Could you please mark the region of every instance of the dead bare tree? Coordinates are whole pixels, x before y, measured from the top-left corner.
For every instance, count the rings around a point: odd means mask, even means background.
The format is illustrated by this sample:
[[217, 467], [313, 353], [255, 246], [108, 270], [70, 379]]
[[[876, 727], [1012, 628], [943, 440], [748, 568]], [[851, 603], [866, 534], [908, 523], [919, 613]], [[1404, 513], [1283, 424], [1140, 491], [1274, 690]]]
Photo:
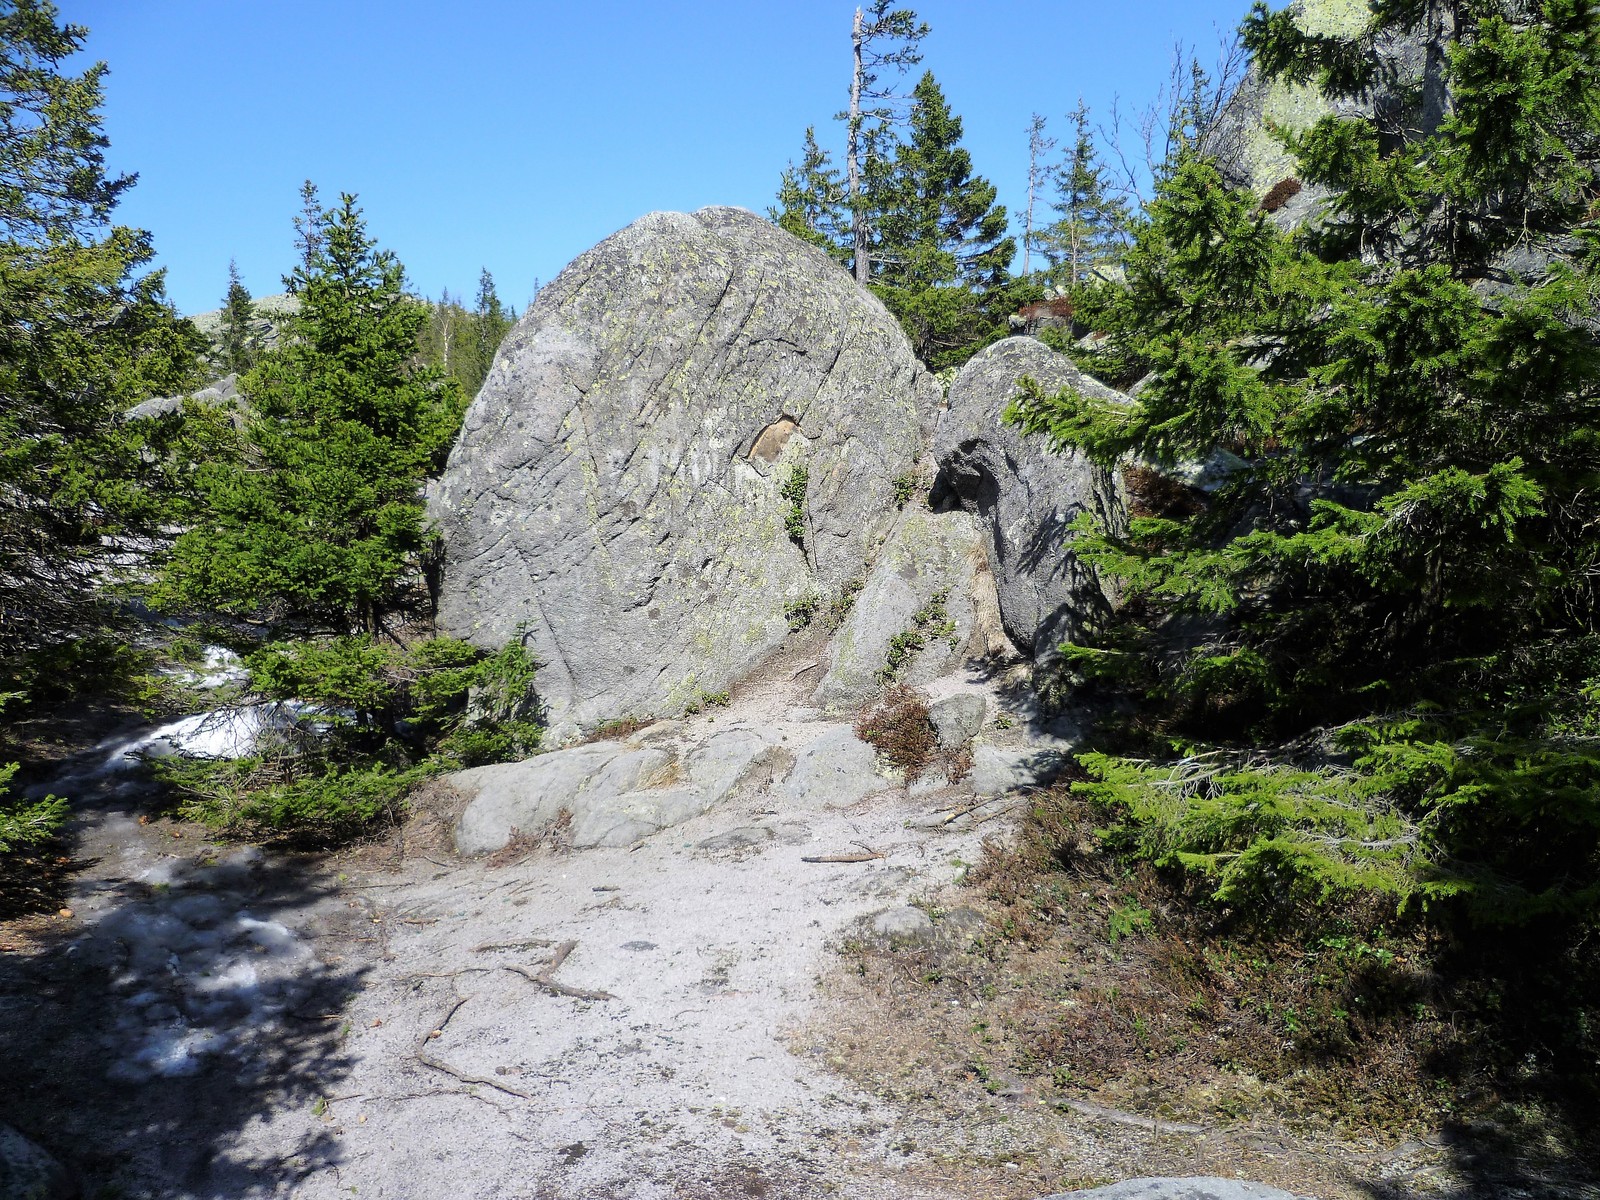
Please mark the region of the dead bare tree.
[[854, 276], [862, 286], [870, 281], [870, 238], [863, 183], [864, 157], [879, 140], [873, 136], [902, 118], [901, 103], [905, 97], [880, 83], [880, 73], [891, 68], [899, 76], [921, 61], [919, 42], [930, 30], [911, 9], [890, 9], [891, 0], [875, 0], [866, 11], [856, 8], [852, 32], [853, 67], [849, 109], [842, 116], [847, 122], [847, 187], [851, 215]]

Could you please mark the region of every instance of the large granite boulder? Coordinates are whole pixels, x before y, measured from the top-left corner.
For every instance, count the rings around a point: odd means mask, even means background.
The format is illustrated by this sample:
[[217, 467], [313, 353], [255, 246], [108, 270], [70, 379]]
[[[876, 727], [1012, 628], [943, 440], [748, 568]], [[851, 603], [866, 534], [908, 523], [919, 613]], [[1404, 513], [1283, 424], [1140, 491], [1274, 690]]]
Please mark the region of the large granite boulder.
[[745, 210], [720, 207], [646, 216], [581, 256], [548, 285], [503, 344], [430, 502], [447, 549], [438, 621], [444, 630], [490, 648], [523, 637], [541, 662], [538, 686], [556, 737], [619, 715], [671, 713], [738, 680], [787, 637], [786, 603], [831, 594], [862, 573], [894, 518], [894, 480], [910, 471], [938, 405], [938, 389], [883, 306], [823, 254]]
[[1030, 375], [1049, 392], [1070, 386], [1115, 403], [1126, 402], [1122, 395], [1079, 371], [1069, 360], [1031, 337], [1012, 337], [993, 344], [968, 361], [953, 382], [933, 443], [938, 472], [931, 499], [936, 507], [957, 507], [976, 513], [984, 527], [1005, 632], [1019, 649], [1039, 660], [1048, 657], [1056, 645], [1079, 634], [1086, 622], [1104, 611], [1110, 600], [1094, 573], [1070, 554], [1070, 524], [1086, 511], [1115, 527], [1125, 519], [1113, 476], [1078, 453], [1053, 453], [1041, 437], [1027, 437], [1001, 421], [1002, 412], [1018, 392], [1017, 379]]

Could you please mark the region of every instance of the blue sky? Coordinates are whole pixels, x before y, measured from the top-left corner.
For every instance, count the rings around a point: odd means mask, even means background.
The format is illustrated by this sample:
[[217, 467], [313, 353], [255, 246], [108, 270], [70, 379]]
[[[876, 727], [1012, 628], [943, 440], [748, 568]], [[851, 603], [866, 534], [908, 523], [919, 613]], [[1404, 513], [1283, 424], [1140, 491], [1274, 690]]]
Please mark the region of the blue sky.
[[[218, 306], [231, 256], [255, 295], [276, 293], [293, 258], [291, 224], [301, 180], [311, 178], [329, 202], [340, 190], [359, 193], [371, 233], [405, 262], [412, 287], [426, 294], [471, 292], [481, 265], [493, 271], [504, 300], [518, 309], [572, 257], [647, 211], [729, 203], [763, 211], [810, 122], [836, 155], [842, 137], [833, 116], [847, 98], [851, 3], [645, 0], [455, 0], [58, 0], [64, 18], [91, 28], [87, 53], [110, 64], [105, 115], [113, 167], [140, 175], [117, 219], [152, 231], [171, 295], [184, 313]], [[977, 170], [994, 181], [1014, 215], [1025, 201], [1026, 123], [1034, 110], [1049, 116], [1057, 133], [1080, 93], [1101, 114], [1115, 95], [1144, 104], [1164, 77], [1176, 40], [1214, 57], [1218, 28], [1232, 28], [1248, 9], [1247, 0], [931, 0], [912, 2], [932, 27], [922, 67], [935, 71], [964, 127]]]

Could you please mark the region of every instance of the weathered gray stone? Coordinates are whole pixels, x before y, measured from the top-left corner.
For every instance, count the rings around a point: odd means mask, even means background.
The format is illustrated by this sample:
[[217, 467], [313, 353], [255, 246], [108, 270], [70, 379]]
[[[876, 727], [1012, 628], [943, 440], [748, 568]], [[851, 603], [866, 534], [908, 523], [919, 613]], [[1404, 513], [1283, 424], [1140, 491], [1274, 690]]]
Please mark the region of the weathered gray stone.
[[8, 1125], [0, 1124], [0, 1200], [66, 1200], [78, 1194], [67, 1173], [60, 1163], [41, 1147]]
[[466, 854], [488, 853], [506, 846], [516, 832], [536, 834], [555, 821], [563, 807], [571, 811], [585, 784], [623, 751], [619, 745], [603, 743], [550, 753], [522, 762], [472, 768], [447, 776], [447, 782], [471, 799], [458, 821], [455, 836], [457, 849]]
[[238, 374], [230, 374], [188, 396], [159, 397], [146, 400], [126, 411], [125, 417], [129, 419], [140, 419], [164, 416], [181, 410], [185, 400], [191, 400], [201, 405], [210, 407], [237, 406], [240, 400], [237, 384]]
[[1012, 749], [983, 745], [975, 748], [973, 754], [973, 766], [967, 782], [978, 796], [999, 796], [1010, 792], [1048, 785], [1060, 773], [1066, 758], [1059, 751], [1035, 748]]
[[[783, 605], [809, 594], [829, 595], [861, 573], [894, 518], [893, 480], [909, 471], [938, 402], [938, 390], [886, 310], [823, 254], [742, 209], [708, 208], [693, 214], [652, 213], [585, 253], [548, 286], [502, 346], [429, 505], [447, 545], [439, 624], [447, 631], [490, 648], [522, 635], [541, 663], [538, 686], [556, 738], [620, 714], [670, 714], [742, 677], [789, 634]], [[810, 476], [800, 511], [804, 547], [790, 540], [784, 487], [802, 466]]]
[[974, 568], [982, 553], [980, 535], [974, 520], [964, 512], [932, 513], [918, 506], [907, 508], [885, 544], [849, 614], [831, 642], [829, 668], [814, 693], [815, 703], [832, 712], [856, 708], [879, 690], [882, 672], [895, 636], [915, 630], [915, 616], [928, 610], [935, 597], [942, 594], [944, 611], [953, 629], [923, 628], [924, 647], [898, 671], [897, 680], [910, 684], [924, 683], [944, 673], [959, 657], [973, 630], [972, 583]]
[[574, 847], [629, 846], [642, 838], [692, 819], [746, 788], [755, 791], [772, 784], [774, 773], [787, 762], [787, 752], [756, 729], [734, 728], [716, 731], [697, 744], [681, 747], [668, 736], [682, 730], [645, 730], [626, 743], [599, 743], [558, 750], [526, 761], [471, 769], [448, 776], [446, 781], [469, 799], [456, 827], [456, 847], [465, 854], [481, 854], [503, 848], [516, 833], [539, 835], [566, 811], [571, 823], [567, 835]]
[[923, 909], [910, 906], [902, 906], [879, 913], [871, 918], [867, 928], [872, 940], [878, 944], [892, 949], [913, 948], [930, 944], [935, 938], [934, 922]]
[[958, 748], [974, 737], [982, 727], [987, 711], [987, 701], [983, 695], [976, 693], [957, 693], [929, 706], [929, 718], [936, 732], [941, 747], [948, 749]]
[[932, 496], [935, 506], [957, 505], [978, 515], [987, 531], [988, 552], [1005, 632], [1019, 649], [1039, 660], [1048, 656], [1060, 642], [1079, 635], [1088, 620], [1104, 611], [1109, 599], [1093, 572], [1070, 554], [1070, 524], [1084, 511], [1117, 528], [1124, 520], [1113, 477], [1078, 453], [1054, 454], [1042, 438], [1026, 437], [1000, 420], [1004, 409], [1019, 392], [1017, 379], [1030, 375], [1049, 392], [1070, 386], [1109, 403], [1125, 403], [1125, 397], [1082, 373], [1066, 358], [1032, 338], [1014, 337], [990, 345], [966, 364], [950, 387], [947, 410], [941, 417], [933, 445], [938, 472]]
[[1308, 1200], [1294, 1194], [1266, 1185], [1213, 1177], [1193, 1177], [1189, 1178], [1140, 1178], [1089, 1190], [1053, 1194], [1041, 1200], [1065, 1200], [1069, 1197], [1097, 1200]]
[[791, 807], [810, 809], [847, 806], [887, 786], [887, 781], [878, 775], [876, 769], [877, 757], [875, 749], [855, 736], [849, 727], [839, 727], [823, 735], [797, 755], [795, 765], [779, 789], [779, 796]]

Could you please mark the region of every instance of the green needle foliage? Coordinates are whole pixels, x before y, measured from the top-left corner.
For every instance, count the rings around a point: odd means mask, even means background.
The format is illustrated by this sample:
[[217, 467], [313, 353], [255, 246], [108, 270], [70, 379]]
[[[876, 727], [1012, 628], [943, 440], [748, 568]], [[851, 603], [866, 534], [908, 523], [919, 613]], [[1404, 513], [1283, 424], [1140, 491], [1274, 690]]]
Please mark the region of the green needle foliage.
[[157, 593], [163, 603], [267, 620], [275, 628], [343, 634], [381, 632], [387, 617], [415, 599], [417, 565], [431, 550], [432, 536], [423, 529], [420, 489], [425, 477], [443, 463], [465, 406], [460, 387], [434, 368], [415, 366], [417, 340], [428, 311], [405, 294], [399, 260], [368, 237], [354, 197], [345, 194], [335, 208], [321, 209], [310, 184], [305, 185], [306, 215], [299, 219], [303, 260], [286, 282], [301, 302], [279, 347], [266, 354], [240, 383], [249, 414], [235, 446], [194, 467], [195, 512], [192, 524], [175, 542]]
[[[1132, 236], [1125, 287], [1093, 289], [1079, 312], [1111, 335], [1094, 366], [1112, 379], [1145, 381], [1127, 406], [1025, 385], [1011, 418], [1106, 464], [1133, 459], [1162, 471], [1204, 459], [1227, 476], [1215, 489], [1137, 505], [1125, 536], [1085, 526], [1080, 553], [1121, 583], [1127, 600], [1097, 637], [1066, 652], [1086, 683], [1134, 699], [1137, 715], [1087, 763], [1096, 778], [1082, 787], [1120, 816], [1121, 835], [1136, 851], [1209, 877], [1218, 900], [1258, 906], [1375, 891], [1447, 919], [1563, 930], [1561, 945], [1600, 917], [1600, 537], [1600, 359], [1595, 340], [1595, 163], [1600, 134], [1600, 11], [1586, 0], [1486, 1], [1462, 6], [1445, 65], [1451, 104], [1435, 122], [1404, 114], [1405, 138], [1369, 117], [1329, 117], [1286, 140], [1305, 180], [1334, 190], [1325, 218], [1294, 237], [1275, 229], [1250, 196], [1230, 191], [1192, 144], [1181, 144]], [[1376, 4], [1370, 29], [1352, 41], [1310, 36], [1258, 3], [1243, 32], [1260, 70], [1346, 96], [1378, 80], [1377, 48], [1388, 33], [1414, 34], [1427, 5]]]
[[97, 627], [104, 618], [94, 590], [118, 560], [118, 535], [148, 532], [155, 517], [142, 425], [121, 421], [123, 411], [153, 394], [169, 394], [197, 382], [197, 356], [204, 339], [167, 304], [160, 272], [138, 273], [154, 256], [148, 233], [110, 223], [113, 210], [135, 178], [106, 173], [100, 111], [105, 64], [69, 75], [62, 66], [80, 52], [87, 30], [59, 23], [55, 7], [37, 0], [16, 0], [0, 7], [0, 397], [0, 667], [0, 673], [15, 679], [18, 658], [72, 640]]
[[908, 137], [896, 147], [892, 159], [875, 159], [868, 174], [867, 196], [875, 209], [873, 259], [879, 266], [871, 287], [904, 327], [917, 355], [934, 370], [958, 364], [1007, 331], [1006, 320], [1026, 285], [1012, 281], [1007, 272], [1016, 249], [1015, 240], [1006, 235], [1007, 216], [994, 185], [974, 173], [970, 153], [960, 145], [963, 127], [930, 71], [913, 89]]

